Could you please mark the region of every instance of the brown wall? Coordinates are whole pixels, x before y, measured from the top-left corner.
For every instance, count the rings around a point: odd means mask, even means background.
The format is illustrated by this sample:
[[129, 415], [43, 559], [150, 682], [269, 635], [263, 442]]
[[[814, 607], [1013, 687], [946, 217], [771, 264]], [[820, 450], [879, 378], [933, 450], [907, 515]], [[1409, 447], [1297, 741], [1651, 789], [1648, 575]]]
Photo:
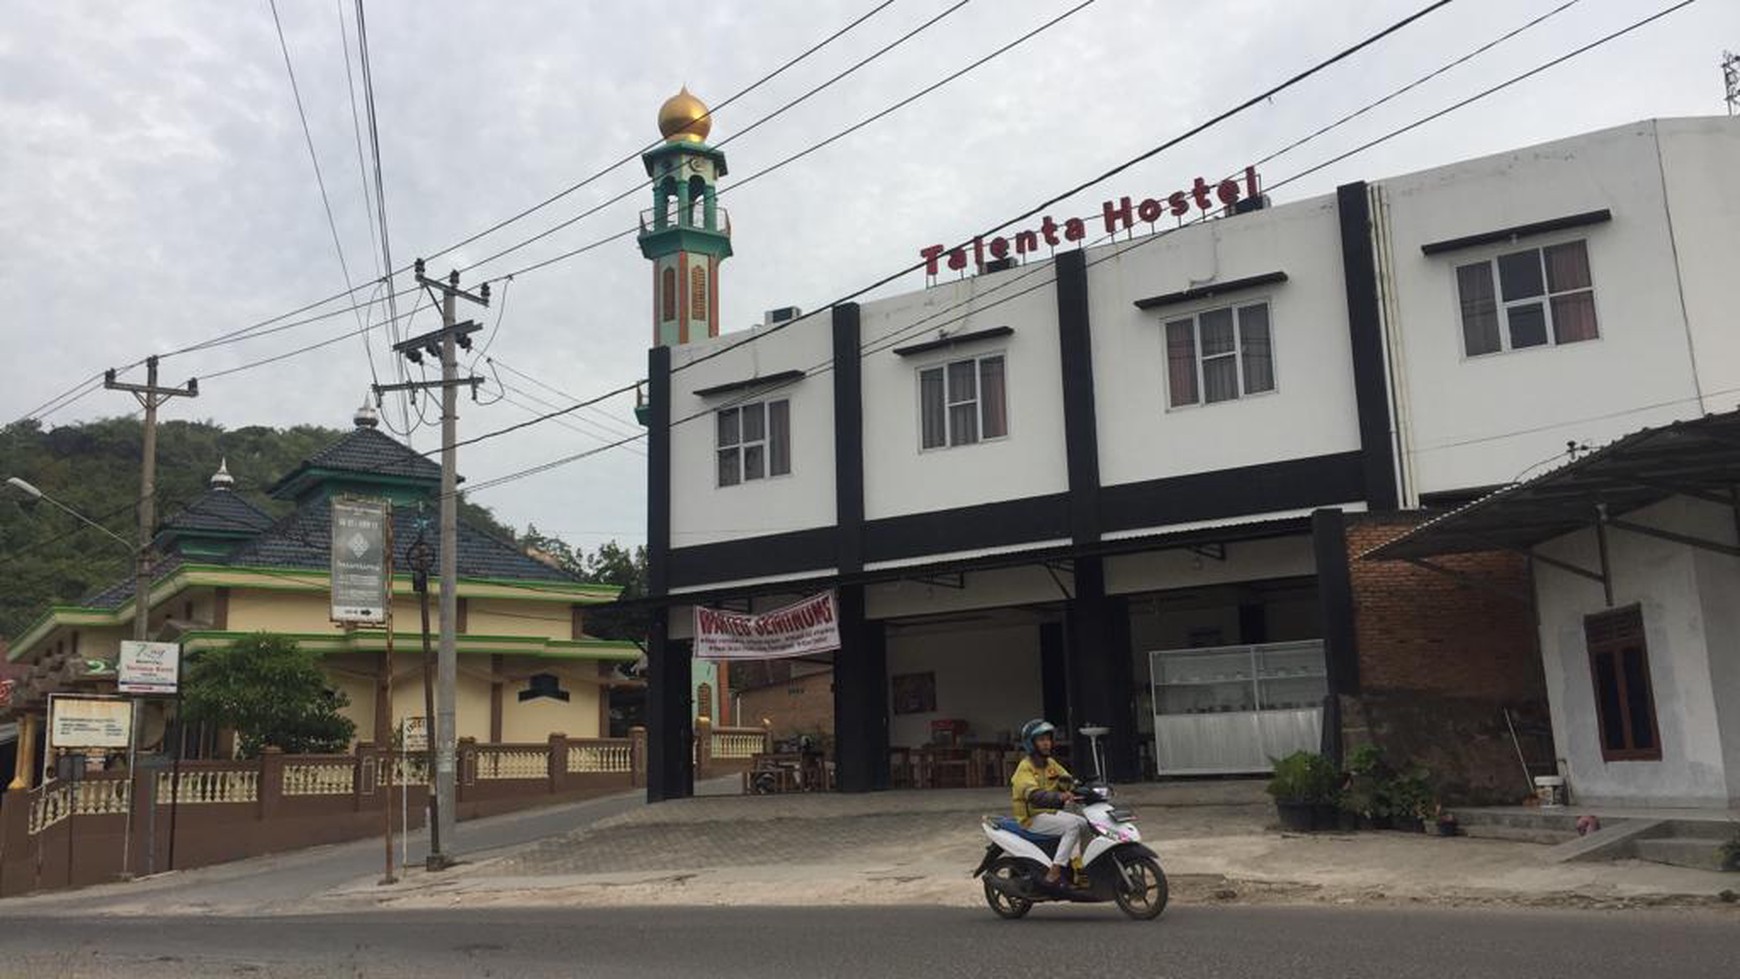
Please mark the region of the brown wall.
[[1490, 587], [1509, 591], [1514, 599], [1471, 587], [1449, 577], [1399, 561], [1361, 561], [1358, 555], [1395, 537], [1419, 522], [1417, 518], [1350, 515], [1347, 531], [1361, 681], [1365, 687], [1380, 690], [1436, 691], [1459, 697], [1495, 700], [1544, 700], [1546, 691], [1530, 600], [1532, 592], [1527, 564], [1523, 556], [1501, 552], [1443, 557], [1433, 563], [1475, 576]]
[[734, 696], [741, 696], [741, 714], [737, 722], [747, 726], [760, 726], [765, 717], [774, 739], [785, 739], [801, 733], [831, 737], [834, 729], [833, 673], [830, 669], [816, 673], [794, 677], [787, 681], [735, 692]]
[[[1522, 555], [1498, 552], [1442, 557], [1432, 563], [1463, 573], [1484, 588], [1403, 562], [1362, 561], [1357, 556], [1416, 526], [1421, 516], [1393, 515], [1348, 515], [1347, 532], [1361, 694], [1341, 699], [1344, 747], [1374, 742], [1394, 764], [1424, 766], [1445, 803], [1516, 803], [1528, 792], [1528, 778], [1518, 757], [1519, 746], [1537, 775], [1551, 772], [1553, 758], [1543, 669], [1539, 655], [1528, 566]], [[1508, 708], [1519, 736], [1514, 742], [1504, 713]]]

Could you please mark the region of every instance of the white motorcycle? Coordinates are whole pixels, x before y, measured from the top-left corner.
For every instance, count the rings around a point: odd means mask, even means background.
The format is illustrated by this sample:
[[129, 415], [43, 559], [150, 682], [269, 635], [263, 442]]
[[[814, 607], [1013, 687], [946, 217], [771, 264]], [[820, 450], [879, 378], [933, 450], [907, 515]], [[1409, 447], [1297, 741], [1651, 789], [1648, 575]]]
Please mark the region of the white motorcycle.
[[995, 914], [1010, 920], [1024, 917], [1036, 902], [1053, 901], [1092, 903], [1114, 901], [1131, 919], [1152, 920], [1164, 911], [1168, 898], [1168, 884], [1155, 852], [1141, 842], [1141, 836], [1130, 812], [1113, 807], [1111, 786], [1093, 783], [1071, 790], [1087, 800], [1070, 808], [1085, 817], [1091, 829], [1081, 856], [1080, 886], [1069, 888], [1048, 887], [1043, 881], [1060, 838], [1030, 832], [1009, 816], [983, 818], [982, 829], [990, 841], [980, 865], [973, 871], [973, 877], [981, 877], [986, 901]]

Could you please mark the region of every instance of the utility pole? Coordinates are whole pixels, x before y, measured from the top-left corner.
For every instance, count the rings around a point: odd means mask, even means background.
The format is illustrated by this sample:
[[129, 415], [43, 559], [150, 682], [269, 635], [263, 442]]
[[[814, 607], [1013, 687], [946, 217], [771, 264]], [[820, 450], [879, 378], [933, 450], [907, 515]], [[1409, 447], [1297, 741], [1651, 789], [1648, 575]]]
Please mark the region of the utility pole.
[[419, 285], [442, 294], [443, 328], [398, 343], [393, 350], [420, 364], [424, 353], [439, 357], [442, 368], [441, 381], [374, 386], [377, 396], [388, 391], [440, 387], [442, 394], [442, 438], [438, 560], [441, 589], [439, 599], [440, 623], [436, 712], [430, 733], [435, 746], [436, 765], [432, 798], [435, 804], [428, 869], [439, 871], [453, 862], [438, 846], [437, 839], [451, 843], [455, 826], [456, 764], [455, 692], [457, 676], [456, 626], [457, 476], [456, 463], [457, 387], [468, 384], [474, 392], [482, 377], [458, 378], [457, 348], [471, 349], [470, 335], [481, 328], [475, 321], [456, 322], [456, 301], [459, 297], [486, 308], [489, 303], [489, 286], [485, 282], [475, 294], [459, 289], [459, 272], [452, 271], [445, 282], [426, 278], [422, 259], [415, 261], [415, 278]]
[[1724, 50], [1721, 65], [1724, 80], [1725, 100], [1729, 117], [1735, 116], [1740, 110], [1740, 55]]
[[[132, 393], [144, 409], [141, 486], [138, 508], [138, 545], [135, 557], [135, 574], [133, 639], [140, 641], [148, 640], [152, 567], [151, 545], [155, 521], [155, 468], [157, 407], [173, 397], [198, 397], [197, 379], [190, 379], [184, 387], [170, 388], [158, 386], [158, 356], [147, 357], [147, 380], [144, 386], [117, 382], [117, 371], [112, 368], [104, 372], [105, 389]], [[142, 728], [139, 697], [132, 697], [132, 729], [129, 741], [128, 775], [136, 788], [140, 783], [136, 776], [137, 748]], [[123, 848], [122, 877], [131, 877], [130, 847], [136, 798], [130, 794]], [[145, 780], [148, 812], [155, 816], [155, 779]], [[155, 833], [147, 843], [154, 856]]]

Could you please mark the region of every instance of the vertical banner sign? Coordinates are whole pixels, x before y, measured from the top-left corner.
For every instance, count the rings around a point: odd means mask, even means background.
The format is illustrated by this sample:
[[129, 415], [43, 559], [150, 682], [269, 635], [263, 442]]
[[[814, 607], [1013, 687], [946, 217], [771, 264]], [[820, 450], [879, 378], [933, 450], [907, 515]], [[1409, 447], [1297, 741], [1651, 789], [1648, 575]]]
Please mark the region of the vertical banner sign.
[[337, 497], [331, 502], [331, 618], [333, 622], [376, 625], [386, 622], [387, 595], [385, 538], [388, 504], [384, 501]]
[[695, 606], [694, 611], [694, 656], [701, 659], [724, 660], [774, 659], [837, 650], [841, 645], [835, 593], [828, 591], [767, 613], [752, 615]]
[[175, 643], [132, 641], [120, 642], [117, 668], [118, 690], [123, 693], [174, 696], [178, 689], [180, 645]]

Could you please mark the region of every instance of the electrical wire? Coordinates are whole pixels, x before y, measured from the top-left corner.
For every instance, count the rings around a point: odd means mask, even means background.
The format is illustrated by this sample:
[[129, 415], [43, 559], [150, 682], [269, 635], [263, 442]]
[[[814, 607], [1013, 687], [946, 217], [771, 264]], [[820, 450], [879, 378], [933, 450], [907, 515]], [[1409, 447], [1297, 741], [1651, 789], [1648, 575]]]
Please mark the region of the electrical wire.
[[[1564, 62], [1600, 47], [1696, 2], [1696, 0], [1683, 0], [1629, 25], [1576, 48], [1554, 59], [1485, 89], [1478, 93], [1393, 130], [1379, 137], [1297, 173], [1271, 186], [1273, 190], [1305, 178], [1334, 163], [1398, 137], [1436, 119], [1495, 94]], [[610, 444], [567, 456], [471, 485], [467, 491], [475, 493], [553, 469], [644, 437], [642, 433]], [[1127, 248], [1117, 250], [1091, 262], [1090, 266], [1122, 256], [1132, 249], [1145, 246], [1177, 229], [1168, 229], [1133, 243]], [[716, 409], [711, 408], [670, 422], [670, 428], [712, 415]], [[765, 397], [769, 392], [795, 383], [789, 381], [768, 386], [740, 399]], [[1483, 437], [1479, 441], [1513, 437], [1518, 434], [1528, 434], [1527, 429], [1509, 433]], [[522, 428], [536, 421], [514, 426], [511, 430]], [[473, 440], [481, 440], [492, 436], [487, 433]], [[599, 397], [601, 398], [620, 393], [622, 389]], [[1628, 409], [1621, 414], [1647, 409]], [[1016, 297], [1012, 296], [998, 301], [995, 305]], [[1048, 282], [1039, 284], [1032, 288], [1042, 288]], [[758, 335], [765, 335], [772, 330], [767, 330]]]
[[[498, 358], [488, 358], [491, 367], [498, 367], [533, 385], [570, 403], [581, 400], [573, 395], [536, 378]], [[594, 421], [602, 427], [615, 427], [614, 435], [632, 434], [634, 430], [622, 422], [594, 407], [590, 412]]]
[[[385, 299], [388, 309], [387, 330], [392, 345], [396, 345], [399, 340], [398, 292], [392, 288], [392, 281], [402, 270], [395, 270], [392, 263], [389, 226], [377, 110], [367, 38], [363, 0], [355, 0], [359, 61], [364, 83], [364, 98], [373, 166], [377, 226], [380, 240], [380, 266], [387, 293]], [[407, 393], [400, 391], [401, 418], [407, 439], [416, 430], [410, 419], [410, 403]], [[408, 381], [408, 373], [399, 357], [392, 357], [396, 375], [401, 383]], [[347, 291], [346, 296], [355, 294]]]

